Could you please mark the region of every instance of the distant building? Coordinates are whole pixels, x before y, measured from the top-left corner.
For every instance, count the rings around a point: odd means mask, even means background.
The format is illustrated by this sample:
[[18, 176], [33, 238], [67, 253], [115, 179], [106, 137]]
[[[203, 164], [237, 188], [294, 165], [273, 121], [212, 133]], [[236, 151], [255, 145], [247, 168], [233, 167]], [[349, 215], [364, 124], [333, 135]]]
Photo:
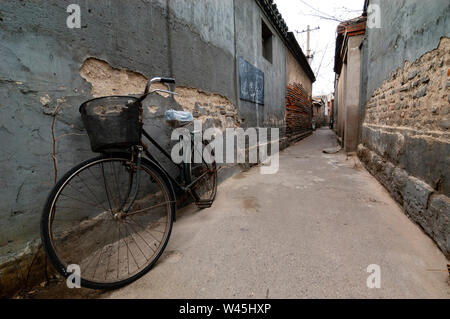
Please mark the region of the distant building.
[[344, 149], [348, 152], [356, 152], [359, 141], [359, 118], [360, 114], [359, 110], [360, 104], [360, 82], [361, 52], [359, 47], [365, 34], [367, 16], [362, 16], [357, 18], [346, 21], [340, 24], [337, 29], [335, 60], [336, 85], [335, 90], [336, 95], [334, 112], [335, 128], [339, 139]]
[[329, 124], [329, 104], [331, 96], [329, 95], [320, 95], [318, 96], [314, 96], [313, 99], [313, 120], [317, 128], [323, 126], [328, 126]]

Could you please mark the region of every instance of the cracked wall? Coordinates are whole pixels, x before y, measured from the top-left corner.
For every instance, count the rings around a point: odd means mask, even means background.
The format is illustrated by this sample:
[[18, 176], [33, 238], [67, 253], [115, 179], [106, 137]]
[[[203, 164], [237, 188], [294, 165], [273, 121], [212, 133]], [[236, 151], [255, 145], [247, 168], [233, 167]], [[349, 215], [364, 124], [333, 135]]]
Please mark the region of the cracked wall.
[[215, 127], [223, 130], [227, 128], [232, 128], [239, 127], [240, 123], [238, 115], [237, 109], [226, 97], [216, 94], [209, 94], [194, 88], [181, 87], [177, 87], [175, 91], [178, 95], [174, 97], [177, 103], [186, 111], [192, 112], [195, 119], [200, 120], [208, 127], [214, 126]]
[[[54, 184], [52, 123], [54, 119], [55, 161], [59, 177], [78, 163], [95, 156], [90, 150], [89, 141], [81, 121], [78, 110], [81, 103], [96, 96], [115, 94], [136, 94], [143, 91], [146, 78], [156, 76], [174, 76], [179, 86], [196, 88], [190, 96], [199, 92], [215, 92], [210, 103], [207, 98], [200, 101], [225, 108], [229, 113], [236, 104], [233, 69], [229, 67], [234, 63], [233, 54], [214, 43], [205, 42], [196, 30], [207, 31], [204, 25], [192, 27], [187, 23], [182, 23], [173, 16], [169, 20], [167, 8], [155, 2], [141, 2], [131, 5], [126, 1], [118, 1], [113, 4], [105, 0], [81, 3], [82, 28], [70, 30], [66, 25], [66, 4], [60, 1], [41, 2], [26, 0], [19, 4], [15, 1], [3, 1], [0, 10], [0, 54], [2, 58], [0, 62], [0, 186], [4, 190], [0, 195], [0, 290], [0, 296], [23, 283], [19, 280], [13, 281], [16, 275], [9, 261], [19, 258], [25, 262], [17, 260], [16, 264], [25, 265], [31, 260], [23, 254], [28, 243], [39, 238], [39, 220], [45, 200]], [[146, 127], [163, 147], [170, 149], [170, 131], [164, 119], [164, 111], [170, 108], [182, 109], [175, 100], [158, 95], [146, 101]], [[229, 24], [222, 15], [228, 7], [219, 6], [216, 15], [217, 23]], [[35, 280], [42, 280], [42, 270], [30, 274], [30, 285]], [[224, 37], [233, 38], [232, 30], [225, 28], [221, 31]], [[209, 12], [199, 9], [195, 16], [199, 18]], [[228, 125], [224, 116], [222, 125]], [[180, 7], [189, 5], [179, 2]]]
[[[178, 93], [174, 97], [174, 102], [173, 107], [176, 109], [181, 109], [192, 113], [197, 120], [201, 120], [204, 124], [211, 125], [220, 129], [239, 127], [239, 119], [237, 109], [228, 98], [220, 94], [208, 93], [190, 87], [176, 86], [174, 92]], [[80, 70], [80, 75], [92, 86], [91, 93], [95, 97], [114, 95], [138, 95], [143, 94], [148, 78], [141, 74], [132, 70], [113, 68], [105, 61], [91, 57], [85, 60]], [[152, 104], [147, 106], [146, 110], [152, 114], [156, 114], [160, 107]], [[168, 86], [158, 83], [154, 83], [151, 88], [171, 90]], [[159, 95], [170, 100], [170, 95], [162, 92], [158, 92]], [[49, 98], [48, 95], [41, 98], [41, 102], [48, 103]]]
[[367, 103], [364, 124], [374, 126], [403, 127], [426, 132], [446, 133], [450, 128], [450, 97], [447, 92], [450, 87], [450, 44], [450, 38], [443, 37], [436, 49], [428, 52], [413, 62], [406, 61], [403, 66], [392, 73], [389, 79], [385, 80], [381, 86], [375, 90], [372, 96]]
[[85, 60], [80, 70], [80, 74], [86, 81], [90, 83], [92, 87], [91, 94], [96, 97], [115, 95], [125, 95], [142, 94], [148, 80], [145, 76], [139, 73], [124, 69], [113, 68], [105, 61], [91, 57]]

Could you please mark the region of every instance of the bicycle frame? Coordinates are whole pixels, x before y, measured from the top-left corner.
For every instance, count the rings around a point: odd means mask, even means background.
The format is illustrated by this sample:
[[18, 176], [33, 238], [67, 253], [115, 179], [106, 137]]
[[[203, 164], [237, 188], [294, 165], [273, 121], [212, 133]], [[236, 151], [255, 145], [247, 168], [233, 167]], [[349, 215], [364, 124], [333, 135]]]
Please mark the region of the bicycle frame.
[[[196, 194], [191, 191], [192, 187], [205, 176], [209, 173], [208, 171], [204, 173], [193, 181], [188, 185], [183, 185], [178, 182], [148, 150], [145, 144], [141, 142], [142, 146], [139, 144], [138, 148], [144, 146], [144, 154], [155, 164], [162, 170], [170, 182], [173, 189], [173, 186], [184, 193], [189, 193], [196, 202], [200, 200]], [[178, 94], [169, 90], [156, 89], [149, 91], [152, 84], [156, 82], [167, 83], [175, 83], [175, 80], [170, 78], [154, 78], [148, 81], [143, 95], [138, 99], [138, 103], [142, 103], [145, 98], [154, 93], [159, 92], [175, 95]], [[186, 182], [185, 177], [186, 163], [182, 162], [179, 164], [174, 163], [170, 154], [162, 147], [142, 128], [142, 135], [179, 169], [181, 174], [183, 178], [183, 182]], [[139, 150], [138, 157], [138, 167], [142, 150]], [[136, 180], [139, 181], [138, 170]], [[130, 204], [130, 208], [134, 201], [134, 200]], [[137, 186], [135, 191], [137, 194]], [[205, 164], [207, 163], [202, 159]], [[131, 186], [130, 189], [131, 192]]]
[[[138, 150], [136, 158], [136, 166], [139, 167], [141, 163], [142, 152], [144, 152], [145, 156], [158, 166], [168, 179], [171, 187], [175, 186], [180, 191], [184, 193], [189, 193], [193, 198], [196, 201], [200, 200], [196, 194], [190, 191], [193, 186], [201, 179], [209, 173], [207, 172], [203, 173], [202, 175], [198, 177], [188, 185], [183, 185], [178, 182], [164, 167], [148, 150], [148, 148], [145, 144], [141, 142], [142, 146], [140, 145], [132, 148], [132, 159], [133, 163], [134, 153], [136, 149]], [[174, 163], [170, 154], [153, 139], [145, 129], [142, 129], [142, 135], [153, 145], [180, 170], [180, 173], [184, 172], [186, 169], [185, 161], [178, 164]], [[127, 198], [131, 195], [132, 188], [132, 184], [136, 182], [136, 186], [131, 200], [125, 209], [126, 199], [121, 210], [126, 214], [132, 206], [136, 198], [138, 192], [139, 178], [139, 169], [136, 172], [136, 178], [134, 178], [132, 173], [130, 177], [130, 181]], [[186, 182], [185, 178], [185, 174], [181, 174], [183, 177], [183, 182]]]
[[[150, 152], [145, 147], [144, 151], [145, 155], [152, 161], [161, 168], [162, 171], [164, 172], [171, 182], [173, 186], [174, 185], [180, 190], [184, 192], [188, 192], [192, 196], [193, 196], [195, 200], [199, 200], [195, 195], [190, 192], [190, 189], [201, 179], [209, 173], [207, 172], [203, 173], [202, 175], [198, 177], [188, 185], [182, 185], [174, 178], [167, 171], [161, 164], [158, 160], [154, 158]], [[174, 163], [170, 154], [162, 147], [143, 129], [142, 130], [143, 136], [152, 144], [167, 158], [176, 166], [180, 169], [180, 172], [184, 172], [186, 168], [184, 161], [179, 164]], [[184, 180], [184, 174], [182, 174]]]

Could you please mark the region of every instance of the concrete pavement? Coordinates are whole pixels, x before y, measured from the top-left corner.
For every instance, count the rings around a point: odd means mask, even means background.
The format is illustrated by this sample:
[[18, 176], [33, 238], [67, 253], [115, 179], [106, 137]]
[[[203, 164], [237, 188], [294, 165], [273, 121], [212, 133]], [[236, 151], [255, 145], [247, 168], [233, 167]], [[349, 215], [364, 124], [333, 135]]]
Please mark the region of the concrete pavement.
[[[258, 167], [237, 175], [220, 184], [216, 201], [211, 209], [199, 211], [194, 207], [189, 207], [180, 213], [164, 256], [150, 273], [129, 286], [101, 296], [109, 298], [399, 298], [450, 298], [449, 274], [431, 270], [446, 269], [447, 260], [432, 241], [414, 224], [405, 215], [380, 184], [353, 158], [348, 158], [343, 153], [328, 155], [322, 153], [323, 149], [335, 146], [334, 132], [324, 129], [280, 153], [280, 172], [275, 175], [260, 175]], [[372, 264], [381, 266], [381, 289], [367, 289], [367, 267]]]
[[[38, 289], [31, 297], [38, 298], [289, 298], [450, 298], [450, 288], [446, 268], [447, 260], [431, 239], [406, 217], [402, 210], [379, 183], [363, 168], [356, 158], [347, 158], [344, 153], [329, 155], [321, 153], [323, 149], [336, 146], [334, 133], [327, 129], [320, 129], [311, 136], [280, 153], [280, 169], [277, 175], [261, 175], [257, 167], [228, 179], [219, 186], [217, 198], [212, 208], [200, 211], [192, 205], [179, 212], [167, 249], [153, 270], [134, 283], [119, 290], [103, 294], [87, 289], [69, 290], [64, 282], [46, 289]], [[381, 289], [367, 288], [367, 267], [373, 264], [379, 265], [381, 270]]]

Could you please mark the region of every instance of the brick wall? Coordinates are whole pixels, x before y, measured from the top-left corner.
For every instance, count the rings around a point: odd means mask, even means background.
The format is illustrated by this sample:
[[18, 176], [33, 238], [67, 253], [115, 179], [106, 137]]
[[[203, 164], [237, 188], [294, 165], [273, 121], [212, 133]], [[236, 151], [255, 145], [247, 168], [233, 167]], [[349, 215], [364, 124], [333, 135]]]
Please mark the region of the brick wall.
[[384, 125], [398, 127], [407, 127], [428, 132], [434, 131], [439, 132], [447, 132], [450, 127], [450, 122], [449, 118], [450, 110], [448, 90], [450, 86], [450, 80], [449, 57], [448, 53], [450, 49], [450, 38], [444, 38], [438, 48], [424, 55], [413, 63], [406, 62], [403, 68], [393, 72], [390, 79], [384, 82], [382, 86], [376, 90], [367, 105], [365, 124]]
[[287, 86], [286, 108], [286, 120], [287, 128], [286, 132], [289, 138], [294, 138], [300, 135], [306, 134], [311, 131], [311, 106], [312, 102], [311, 98], [308, 93], [301, 84], [292, 84]]
[[436, 49], [425, 53], [415, 61], [405, 62], [403, 66], [392, 72], [390, 76], [380, 87], [376, 89], [366, 105], [365, 115], [362, 126], [362, 143], [358, 148], [358, 154], [367, 168], [388, 190], [391, 194], [403, 207], [408, 216], [422, 227], [425, 232], [431, 236], [446, 255], [450, 257], [450, 98], [449, 94], [450, 84], [450, 38], [443, 37]]

